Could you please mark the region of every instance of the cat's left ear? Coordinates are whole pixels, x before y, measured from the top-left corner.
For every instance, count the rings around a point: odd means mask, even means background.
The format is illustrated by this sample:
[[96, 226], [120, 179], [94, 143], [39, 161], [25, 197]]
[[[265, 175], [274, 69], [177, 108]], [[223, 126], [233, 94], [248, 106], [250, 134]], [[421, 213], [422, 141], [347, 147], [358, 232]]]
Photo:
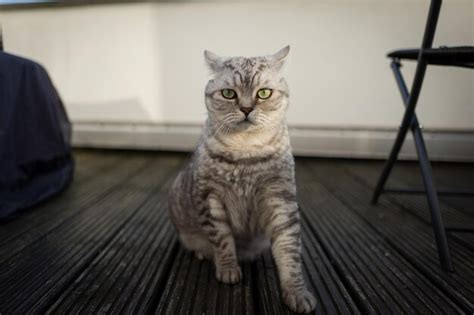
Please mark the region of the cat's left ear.
[[270, 61], [273, 68], [278, 71], [279, 70], [281, 69], [284, 64], [286, 59], [288, 55], [290, 50], [290, 47], [291, 46], [287, 45], [276, 53], [270, 56]]
[[221, 71], [223, 67], [223, 61], [221, 57], [211, 51], [205, 50], [204, 52], [204, 56], [207, 64], [212, 71], [217, 72]]

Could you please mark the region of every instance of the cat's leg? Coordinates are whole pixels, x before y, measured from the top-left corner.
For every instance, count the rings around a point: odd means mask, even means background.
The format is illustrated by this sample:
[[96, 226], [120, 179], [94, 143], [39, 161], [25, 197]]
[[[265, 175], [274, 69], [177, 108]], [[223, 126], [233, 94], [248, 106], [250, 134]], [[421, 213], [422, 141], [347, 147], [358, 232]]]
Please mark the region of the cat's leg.
[[316, 300], [313, 295], [306, 287], [302, 271], [301, 252], [300, 226], [298, 209], [296, 201], [293, 194], [289, 192], [272, 197], [267, 198], [266, 217], [267, 227], [266, 231], [271, 240], [271, 248], [274, 259], [277, 266], [284, 303], [293, 311], [306, 313], [314, 310], [316, 304]]
[[238, 263], [235, 243], [224, 206], [220, 200], [216, 195], [210, 194], [207, 200], [207, 206], [202, 209], [200, 216], [201, 225], [207, 236], [213, 250], [213, 255], [216, 271], [216, 277], [219, 281], [232, 284], [240, 281], [242, 277], [242, 272]]

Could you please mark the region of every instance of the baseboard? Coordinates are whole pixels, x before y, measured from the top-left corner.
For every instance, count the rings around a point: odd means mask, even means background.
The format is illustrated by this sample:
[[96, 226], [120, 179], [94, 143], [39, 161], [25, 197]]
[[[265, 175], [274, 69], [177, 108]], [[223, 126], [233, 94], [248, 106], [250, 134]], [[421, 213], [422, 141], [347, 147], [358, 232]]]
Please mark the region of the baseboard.
[[[201, 126], [198, 125], [131, 123], [80, 123], [74, 123], [73, 145], [77, 147], [163, 150], [182, 151], [189, 151], [194, 148], [201, 131]], [[290, 127], [291, 140], [294, 154], [300, 156], [332, 157], [347, 158], [386, 158], [393, 143], [397, 130], [385, 129], [336, 128], [300, 127]], [[474, 131], [435, 131], [425, 130], [424, 135], [431, 160], [474, 162]], [[417, 155], [410, 135], [407, 139], [400, 155], [400, 159], [415, 159]]]

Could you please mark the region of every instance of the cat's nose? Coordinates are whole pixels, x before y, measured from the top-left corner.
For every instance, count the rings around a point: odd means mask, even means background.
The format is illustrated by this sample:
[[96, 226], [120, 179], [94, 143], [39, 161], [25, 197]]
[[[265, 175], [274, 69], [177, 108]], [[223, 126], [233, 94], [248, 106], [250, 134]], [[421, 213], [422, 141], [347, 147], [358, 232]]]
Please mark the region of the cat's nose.
[[251, 111], [252, 113], [253, 109], [252, 107], [240, 107], [240, 111], [241, 111], [246, 115], [244, 116], [248, 116], [250, 113]]

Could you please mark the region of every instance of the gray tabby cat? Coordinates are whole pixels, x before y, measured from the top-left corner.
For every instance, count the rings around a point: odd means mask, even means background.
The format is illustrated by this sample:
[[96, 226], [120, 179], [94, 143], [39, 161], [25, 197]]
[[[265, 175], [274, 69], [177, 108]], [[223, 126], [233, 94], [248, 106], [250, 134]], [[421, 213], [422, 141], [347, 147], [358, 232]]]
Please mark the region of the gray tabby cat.
[[238, 261], [252, 259], [270, 246], [278, 270], [284, 302], [292, 311], [309, 312], [315, 308], [316, 300], [306, 287], [302, 273], [300, 229], [294, 174], [294, 164], [285, 117], [289, 101], [288, 87], [280, 72], [289, 50], [289, 45], [272, 56], [249, 58], [222, 58], [211, 52], [205, 50], [205, 59], [215, 77], [206, 84], [205, 99], [208, 116], [201, 138], [190, 162], [178, 175], [171, 188], [169, 198], [169, 209], [171, 218], [185, 247], [193, 251], [198, 259], [208, 258], [214, 261], [217, 279], [225, 283], [235, 283], [241, 280], [242, 274]]

